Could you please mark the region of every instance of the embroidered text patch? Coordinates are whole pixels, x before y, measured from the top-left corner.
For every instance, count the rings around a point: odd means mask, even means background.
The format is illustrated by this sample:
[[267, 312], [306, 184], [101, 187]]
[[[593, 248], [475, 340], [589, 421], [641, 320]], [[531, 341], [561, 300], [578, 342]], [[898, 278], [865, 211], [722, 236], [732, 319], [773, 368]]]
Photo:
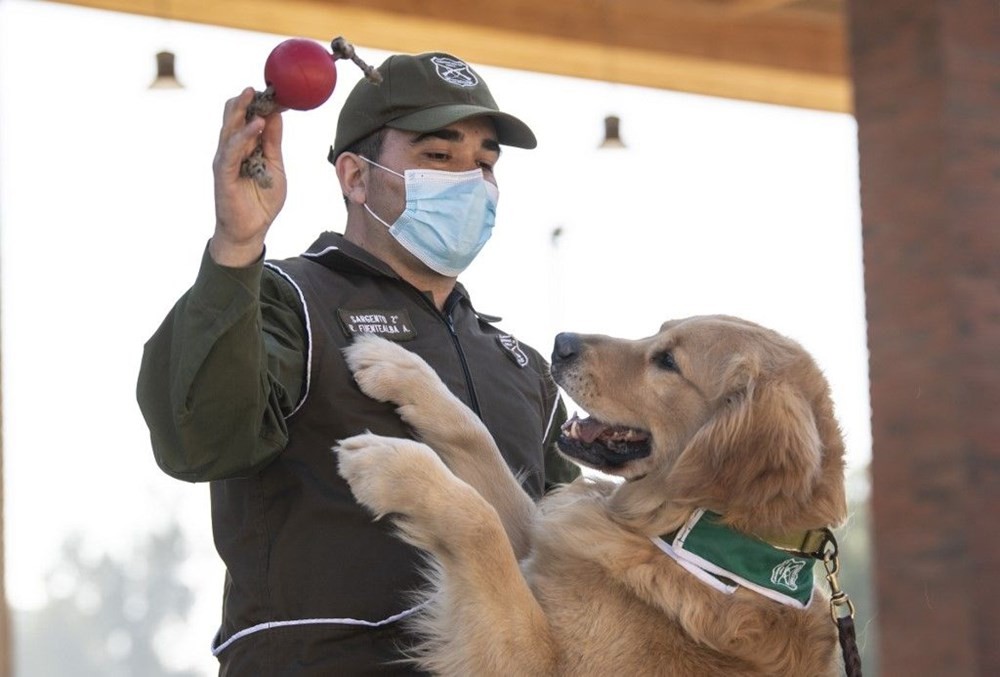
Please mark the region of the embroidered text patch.
[[349, 336], [354, 336], [368, 334], [375, 334], [387, 339], [397, 341], [408, 341], [416, 337], [415, 330], [406, 310], [361, 309], [357, 310], [338, 309], [337, 313], [342, 327]]

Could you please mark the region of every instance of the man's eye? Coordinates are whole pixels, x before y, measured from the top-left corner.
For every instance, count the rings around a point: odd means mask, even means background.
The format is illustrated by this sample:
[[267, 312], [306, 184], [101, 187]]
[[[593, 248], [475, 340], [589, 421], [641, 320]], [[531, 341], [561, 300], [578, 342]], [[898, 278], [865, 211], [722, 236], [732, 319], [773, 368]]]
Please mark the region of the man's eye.
[[664, 370], [680, 373], [680, 370], [671, 351], [663, 351], [654, 356], [653, 361], [656, 366]]
[[493, 173], [493, 166], [491, 163], [480, 161], [477, 165], [486, 173]]
[[450, 155], [446, 153], [440, 152], [430, 152], [426, 153], [427, 158], [437, 161], [446, 161], [450, 159]]

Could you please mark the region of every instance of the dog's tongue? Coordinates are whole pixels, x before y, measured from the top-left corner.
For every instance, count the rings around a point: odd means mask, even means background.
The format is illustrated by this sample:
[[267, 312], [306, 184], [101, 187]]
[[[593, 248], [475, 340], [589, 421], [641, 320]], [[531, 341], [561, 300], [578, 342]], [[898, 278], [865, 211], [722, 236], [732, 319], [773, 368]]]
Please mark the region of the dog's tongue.
[[580, 419], [575, 413], [572, 418], [563, 425], [563, 430], [571, 437], [588, 444], [593, 443], [600, 435], [608, 430], [609, 426], [597, 420], [590, 417]]

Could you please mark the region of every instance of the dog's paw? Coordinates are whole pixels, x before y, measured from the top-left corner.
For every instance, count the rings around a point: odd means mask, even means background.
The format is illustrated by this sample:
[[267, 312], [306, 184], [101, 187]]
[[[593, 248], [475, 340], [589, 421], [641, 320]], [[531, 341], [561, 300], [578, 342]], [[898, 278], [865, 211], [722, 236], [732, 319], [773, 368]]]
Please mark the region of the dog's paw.
[[410, 404], [420, 399], [420, 393], [430, 387], [444, 387], [436, 373], [422, 358], [389, 340], [373, 335], [358, 336], [344, 351], [345, 360], [361, 390], [368, 396], [380, 401], [402, 404]]
[[424, 493], [434, 490], [429, 484], [440, 480], [449, 472], [435, 453], [424, 444], [407, 439], [386, 437], [369, 433], [343, 439], [334, 449], [337, 456], [339, 473], [348, 483], [357, 501], [369, 509], [378, 518], [391, 513], [410, 515], [422, 508]]

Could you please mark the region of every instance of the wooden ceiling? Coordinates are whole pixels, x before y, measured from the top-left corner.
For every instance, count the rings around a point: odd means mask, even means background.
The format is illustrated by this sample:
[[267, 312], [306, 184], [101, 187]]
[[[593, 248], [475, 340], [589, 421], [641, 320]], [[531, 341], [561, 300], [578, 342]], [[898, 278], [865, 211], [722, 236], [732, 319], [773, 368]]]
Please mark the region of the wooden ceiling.
[[693, 93], [831, 111], [850, 112], [852, 99], [848, 64], [843, 0], [59, 0], [69, 4], [328, 41], [341, 34], [355, 44], [402, 52], [444, 50], [482, 64], [647, 86]]

